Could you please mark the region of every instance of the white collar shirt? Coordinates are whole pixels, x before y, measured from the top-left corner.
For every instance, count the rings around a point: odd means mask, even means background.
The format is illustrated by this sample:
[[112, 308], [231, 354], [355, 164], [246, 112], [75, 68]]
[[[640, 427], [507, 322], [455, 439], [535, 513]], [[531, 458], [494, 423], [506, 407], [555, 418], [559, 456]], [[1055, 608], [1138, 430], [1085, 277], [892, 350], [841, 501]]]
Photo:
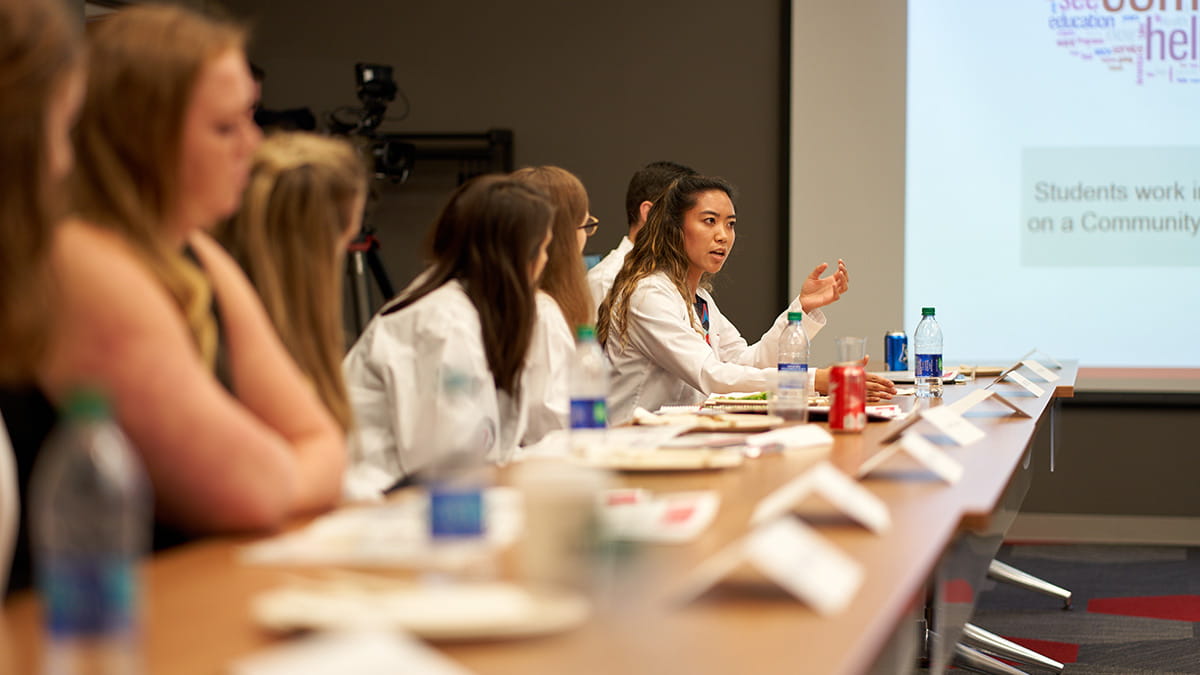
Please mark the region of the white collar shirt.
[[537, 318], [529, 350], [523, 382], [523, 399], [526, 409], [527, 424], [521, 446], [537, 443], [549, 432], [567, 428], [569, 421], [569, 377], [570, 365], [575, 352], [575, 339], [557, 302], [545, 291], [537, 291]]
[[[771, 386], [777, 364], [779, 337], [787, 325], [787, 311], [801, 311], [798, 296], [755, 345], [748, 345], [734, 325], [725, 318], [709, 293], [701, 289], [698, 294], [708, 305], [709, 317], [708, 341], [700, 329], [691, 323], [687, 302], [664, 273], [656, 273], [640, 281], [630, 297], [625, 344], [615, 334], [608, 337], [604, 348], [612, 366], [608, 404], [610, 424], [621, 424], [629, 421], [638, 407], [653, 411], [664, 405], [692, 405], [702, 403], [709, 394], [763, 391]], [[825, 324], [825, 317], [819, 309], [804, 315], [803, 325], [810, 341]], [[810, 391], [815, 369], [809, 368]]]
[[626, 256], [633, 247], [633, 243], [628, 236], [624, 236], [618, 246], [587, 272], [587, 283], [597, 310], [606, 297], [614, 282], [616, 276], [622, 267]]

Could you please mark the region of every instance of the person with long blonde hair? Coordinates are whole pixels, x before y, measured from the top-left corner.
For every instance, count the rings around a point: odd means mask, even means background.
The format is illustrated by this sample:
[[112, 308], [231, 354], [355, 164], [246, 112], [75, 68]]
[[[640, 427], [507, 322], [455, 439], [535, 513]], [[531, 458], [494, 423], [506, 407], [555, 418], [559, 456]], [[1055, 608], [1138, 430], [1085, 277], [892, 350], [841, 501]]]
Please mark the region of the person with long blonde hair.
[[[845, 264], [840, 259], [833, 274], [822, 278], [829, 264], [821, 263], [806, 278], [798, 295], [756, 344], [750, 346], [718, 308], [709, 290], [709, 279], [723, 268], [736, 240], [733, 188], [722, 179], [696, 175], [685, 175], [675, 179], [649, 210], [646, 224], [636, 240], [599, 311], [598, 337], [613, 365], [614, 375], [608, 402], [610, 422], [618, 424], [629, 420], [638, 406], [653, 411], [664, 405], [700, 404], [709, 394], [766, 390], [770, 386], [777, 361], [779, 336], [787, 325], [787, 312], [803, 311], [805, 331], [811, 340], [826, 322], [820, 308], [835, 301], [848, 290], [849, 278]], [[890, 381], [871, 374], [867, 390], [870, 398], [889, 398], [896, 391]], [[810, 369], [810, 390], [824, 391], [828, 381], [828, 369]]]
[[261, 144], [256, 153], [239, 213], [219, 227], [215, 235], [239, 263], [255, 287], [274, 326], [289, 351], [343, 431], [349, 431], [353, 418], [340, 365], [346, 348], [342, 319], [342, 283], [346, 248], [359, 229], [366, 197], [367, 173], [365, 162], [350, 144], [342, 140], [309, 133], [274, 133]]
[[569, 423], [569, 368], [575, 349], [575, 329], [582, 325], [591, 325], [594, 314], [582, 253], [588, 237], [596, 231], [598, 222], [590, 213], [587, 192], [578, 178], [567, 170], [553, 166], [522, 168], [512, 174], [513, 178], [545, 193], [556, 207], [552, 227], [553, 235], [548, 252], [548, 259], [540, 280], [537, 301], [538, 316], [525, 373], [525, 405], [529, 415], [522, 445], [535, 444], [551, 431], [567, 428]]
[[253, 290], [237, 265], [206, 232], [237, 210], [260, 135], [251, 118], [254, 92], [243, 49], [244, 31], [177, 6], [139, 5], [113, 13], [90, 32], [88, 88], [76, 134], [77, 165], [72, 187], [74, 215], [57, 228], [51, 251], [52, 270], [59, 288], [58, 325], [37, 380], [51, 403], [84, 383], [106, 391], [116, 418], [137, 450], [154, 487], [157, 548], [205, 533], [273, 529], [294, 514], [327, 508], [337, 501], [346, 456], [343, 434], [285, 350]]
[[[48, 262], [53, 230], [61, 216], [65, 193], [64, 182], [73, 162], [70, 131], [82, 101], [86, 76], [78, 20], [69, 16], [59, 0], [0, 0], [0, 160], [5, 168], [0, 175], [0, 469], [0, 588], [27, 586], [30, 582], [27, 509], [19, 507], [27, 498], [24, 482], [30, 474], [36, 448], [25, 435], [33, 402], [43, 400], [36, 385], [37, 369], [45, 358], [54, 321], [52, 309], [58, 302]], [[16, 548], [15, 566], [9, 576], [9, 563]]]

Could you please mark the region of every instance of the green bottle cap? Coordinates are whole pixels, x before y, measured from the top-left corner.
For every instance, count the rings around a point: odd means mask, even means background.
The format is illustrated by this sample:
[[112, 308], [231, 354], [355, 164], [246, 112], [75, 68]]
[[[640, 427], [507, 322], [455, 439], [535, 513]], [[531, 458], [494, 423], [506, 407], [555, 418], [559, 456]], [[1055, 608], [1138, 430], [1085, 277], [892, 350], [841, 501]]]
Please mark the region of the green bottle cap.
[[109, 419], [111, 415], [110, 407], [106, 396], [99, 389], [90, 387], [82, 387], [71, 392], [66, 399], [62, 407], [65, 418], [78, 421], [83, 420], [95, 421]]
[[922, 316], [935, 316], [935, 307], [922, 307]]
[[787, 315], [788, 322], [801, 321], [803, 317], [803, 313], [799, 311], [790, 311]]

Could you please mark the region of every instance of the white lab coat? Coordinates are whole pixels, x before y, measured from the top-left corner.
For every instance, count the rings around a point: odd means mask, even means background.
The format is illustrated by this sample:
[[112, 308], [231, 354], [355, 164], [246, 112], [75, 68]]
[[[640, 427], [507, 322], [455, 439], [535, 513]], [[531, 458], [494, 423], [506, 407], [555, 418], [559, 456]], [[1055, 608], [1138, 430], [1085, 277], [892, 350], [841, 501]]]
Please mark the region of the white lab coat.
[[458, 281], [452, 280], [401, 311], [374, 317], [344, 359], [343, 368], [356, 425], [344, 490], [348, 499], [373, 497], [402, 477], [425, 468], [450, 452], [476, 452], [491, 462], [508, 461], [524, 431], [524, 411], [506, 393], [496, 390], [484, 350], [478, 312]]
[[[664, 405], [698, 405], [711, 393], [751, 392], [767, 390], [771, 385], [778, 359], [778, 340], [787, 323], [787, 311], [801, 311], [798, 296], [755, 345], [749, 346], [734, 326], [722, 314], [710, 294], [702, 289], [698, 294], [708, 303], [711, 346], [689, 321], [688, 303], [664, 273], [657, 273], [640, 281], [630, 298], [625, 346], [615, 334], [608, 337], [605, 348], [613, 367], [608, 406], [610, 424], [623, 424], [631, 419], [635, 408], [640, 407], [653, 411]], [[804, 315], [803, 325], [810, 341], [825, 324], [825, 317], [819, 309]], [[816, 370], [810, 368], [810, 388]]]
[[575, 339], [557, 302], [548, 293], [537, 291], [537, 318], [524, 372], [522, 397], [526, 408], [527, 425], [521, 446], [535, 444], [551, 431], [567, 428], [569, 423], [569, 369], [575, 350]]
[[616, 276], [622, 267], [626, 256], [633, 247], [633, 242], [625, 235], [618, 246], [587, 272], [587, 283], [597, 309], [605, 299], [614, 282]]

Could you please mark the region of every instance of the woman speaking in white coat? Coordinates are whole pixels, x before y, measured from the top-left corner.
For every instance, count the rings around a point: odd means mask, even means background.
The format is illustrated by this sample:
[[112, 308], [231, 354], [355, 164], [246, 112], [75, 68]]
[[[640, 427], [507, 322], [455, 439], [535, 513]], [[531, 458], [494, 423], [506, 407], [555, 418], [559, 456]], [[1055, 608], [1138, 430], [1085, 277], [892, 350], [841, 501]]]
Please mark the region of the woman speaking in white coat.
[[523, 368], [534, 328], [537, 283], [546, 262], [554, 207], [543, 194], [506, 176], [491, 175], [477, 178], [458, 189], [440, 215], [431, 235], [431, 266], [375, 316], [342, 362], [357, 429], [345, 492], [352, 498], [375, 496], [400, 479], [423, 470], [451, 454], [469, 453], [480, 460], [505, 461], [510, 457], [523, 433], [525, 415], [521, 404]]
[[[675, 180], [651, 208], [647, 222], [599, 310], [598, 335], [614, 368], [608, 404], [610, 423], [619, 424], [630, 420], [636, 407], [656, 410], [663, 405], [699, 404], [710, 394], [768, 389], [778, 357], [778, 339], [789, 311], [804, 311], [804, 327], [811, 340], [826, 322], [820, 308], [837, 300], [848, 288], [848, 271], [841, 259], [832, 276], [820, 277], [829, 266], [822, 262], [805, 280], [799, 294], [755, 345], [749, 345], [719, 310], [709, 290], [709, 278], [721, 270], [734, 246], [736, 216], [731, 185], [716, 177], [685, 176]], [[870, 375], [867, 394], [872, 398], [889, 398], [895, 391], [890, 381]], [[824, 391], [828, 380], [828, 369], [810, 370], [815, 390]]]

